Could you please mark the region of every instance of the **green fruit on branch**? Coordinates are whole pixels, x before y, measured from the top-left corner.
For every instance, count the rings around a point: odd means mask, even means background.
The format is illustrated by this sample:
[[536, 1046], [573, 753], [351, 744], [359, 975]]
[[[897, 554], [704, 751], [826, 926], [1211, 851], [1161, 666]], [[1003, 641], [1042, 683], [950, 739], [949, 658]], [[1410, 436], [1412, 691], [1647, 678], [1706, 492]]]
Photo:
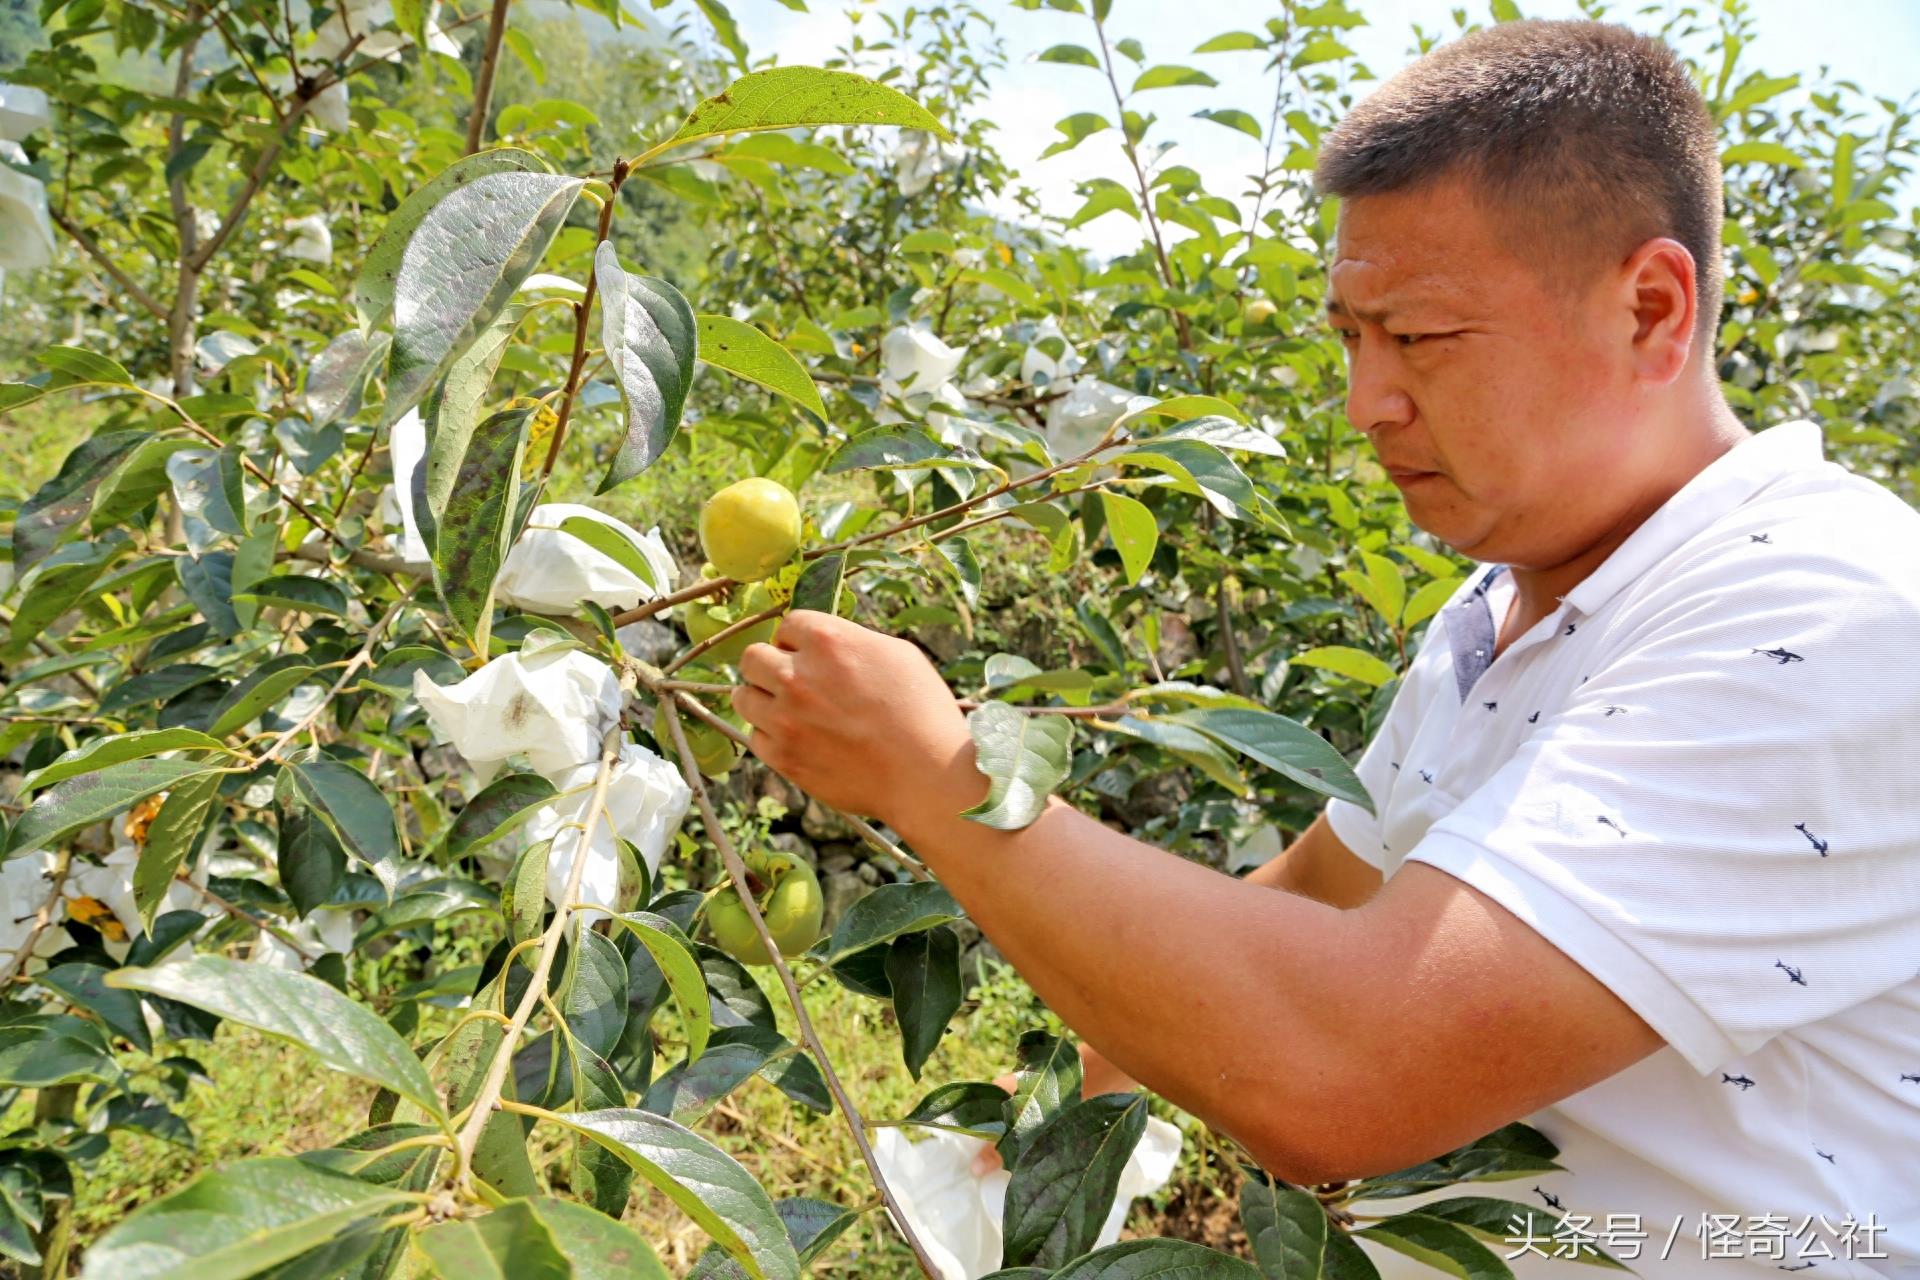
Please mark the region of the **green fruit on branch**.
[[[731, 771], [742, 757], [741, 747], [725, 734], [683, 709], [680, 718], [682, 727], [699, 773], [711, 778], [718, 778]], [[653, 729], [655, 740], [666, 750], [671, 750], [673, 742], [671, 729], [667, 722], [665, 706], [656, 707]], [[744, 730], [744, 722], [731, 710], [720, 712], [723, 719]]]
[[770, 576], [790, 560], [799, 549], [802, 530], [801, 514], [794, 494], [775, 480], [754, 476], [725, 487], [713, 495], [703, 507], [699, 519], [699, 533], [704, 553], [720, 574], [744, 582], [755, 582]]
[[1258, 298], [1248, 304], [1244, 312], [1246, 323], [1253, 325], [1260, 325], [1270, 323], [1277, 313], [1277, 307], [1270, 299]]
[[[824, 900], [816, 875], [804, 860], [787, 852], [749, 853], [749, 871], [762, 887], [755, 900], [777, 947], [784, 956], [795, 957], [810, 948], [822, 934]], [[731, 888], [711, 900], [706, 916], [715, 941], [722, 950], [743, 964], [761, 966], [773, 964], [737, 891]]]
[[[776, 599], [766, 586], [756, 583], [737, 595], [737, 604], [729, 605], [692, 601], [684, 606], [683, 621], [690, 638], [696, 645], [719, 633], [735, 622], [762, 612], [776, 604]], [[736, 664], [748, 646], [755, 643], [771, 643], [780, 618], [776, 615], [743, 630], [704, 652], [716, 662]]]

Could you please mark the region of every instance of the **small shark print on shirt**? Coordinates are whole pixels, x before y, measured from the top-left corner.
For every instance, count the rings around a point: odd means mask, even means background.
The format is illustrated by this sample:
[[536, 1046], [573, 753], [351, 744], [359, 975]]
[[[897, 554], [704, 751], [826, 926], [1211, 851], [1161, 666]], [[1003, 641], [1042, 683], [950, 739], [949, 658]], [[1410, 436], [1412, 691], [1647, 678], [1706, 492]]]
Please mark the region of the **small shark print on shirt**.
[[1484, 708], [1490, 712], [1496, 711], [1498, 706], [1497, 701], [1488, 701], [1483, 703]]
[[1902, 1083], [1909, 1083], [1920, 1084], [1920, 1073], [1902, 1073], [1900, 1079]]
[[1801, 662], [1805, 660], [1803, 656], [1781, 647], [1777, 647], [1769, 649], [1753, 648], [1751, 652], [1768, 656], [1775, 659], [1778, 665], [1787, 665], [1791, 663]]
[[1826, 1160], [1831, 1164], [1838, 1164], [1833, 1154], [1821, 1150], [1815, 1147], [1815, 1154], [1821, 1158]]
[[1811, 844], [1821, 857], [1827, 857], [1829, 852], [1829, 842], [1812, 834], [1805, 823], [1795, 823], [1795, 827]]
[[1764, 544], [1771, 545], [1770, 535], [1768, 533], [1748, 534], [1751, 543]]
[[1774, 967], [1783, 970], [1791, 982], [1796, 985], [1807, 986], [1802, 970], [1787, 965], [1782, 961], [1777, 960]]
[[1756, 1086], [1757, 1082], [1744, 1075], [1735, 1076], [1722, 1072], [1722, 1082], [1728, 1084], [1737, 1086], [1744, 1092]]
[[1565, 1206], [1555, 1195], [1540, 1188], [1536, 1185], [1531, 1189], [1539, 1195], [1548, 1207], [1557, 1211], [1564, 1211]]
[[1628, 837], [1628, 832], [1610, 817], [1601, 814], [1596, 820], [1601, 824], [1607, 826], [1615, 831], [1623, 838]]

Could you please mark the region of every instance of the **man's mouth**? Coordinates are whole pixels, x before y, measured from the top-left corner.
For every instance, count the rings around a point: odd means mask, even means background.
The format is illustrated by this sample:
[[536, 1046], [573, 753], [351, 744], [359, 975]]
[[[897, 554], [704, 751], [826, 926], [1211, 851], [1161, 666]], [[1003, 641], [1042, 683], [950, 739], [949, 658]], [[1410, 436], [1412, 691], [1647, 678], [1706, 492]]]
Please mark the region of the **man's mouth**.
[[1394, 484], [1402, 486], [1438, 476], [1438, 472], [1421, 469], [1387, 466], [1387, 473]]

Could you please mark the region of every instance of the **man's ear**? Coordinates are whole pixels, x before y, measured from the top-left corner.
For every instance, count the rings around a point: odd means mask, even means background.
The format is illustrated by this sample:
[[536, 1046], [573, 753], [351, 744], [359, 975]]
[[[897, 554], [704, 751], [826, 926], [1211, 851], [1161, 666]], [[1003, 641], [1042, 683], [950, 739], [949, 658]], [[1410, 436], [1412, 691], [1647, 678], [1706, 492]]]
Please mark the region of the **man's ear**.
[[1684, 245], [1668, 237], [1656, 237], [1641, 244], [1620, 268], [1622, 296], [1633, 317], [1632, 360], [1635, 377], [1645, 382], [1663, 386], [1675, 380], [1686, 366], [1695, 344], [1697, 311], [1694, 257]]

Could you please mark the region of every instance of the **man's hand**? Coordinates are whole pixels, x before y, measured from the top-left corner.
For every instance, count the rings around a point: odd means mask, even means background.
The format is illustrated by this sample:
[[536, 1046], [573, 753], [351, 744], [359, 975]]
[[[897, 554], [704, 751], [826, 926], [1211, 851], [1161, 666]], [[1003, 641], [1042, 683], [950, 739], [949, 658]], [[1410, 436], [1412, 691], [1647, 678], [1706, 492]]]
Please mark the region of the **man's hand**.
[[745, 686], [735, 691], [732, 705], [753, 727], [751, 749], [772, 768], [827, 805], [850, 813], [879, 818], [898, 828], [901, 815], [939, 804], [956, 813], [983, 798], [988, 782], [974, 767], [971, 736], [953, 695], [929, 661], [914, 645], [826, 613], [802, 610], [785, 615], [771, 644], [751, 644], [738, 663]]

